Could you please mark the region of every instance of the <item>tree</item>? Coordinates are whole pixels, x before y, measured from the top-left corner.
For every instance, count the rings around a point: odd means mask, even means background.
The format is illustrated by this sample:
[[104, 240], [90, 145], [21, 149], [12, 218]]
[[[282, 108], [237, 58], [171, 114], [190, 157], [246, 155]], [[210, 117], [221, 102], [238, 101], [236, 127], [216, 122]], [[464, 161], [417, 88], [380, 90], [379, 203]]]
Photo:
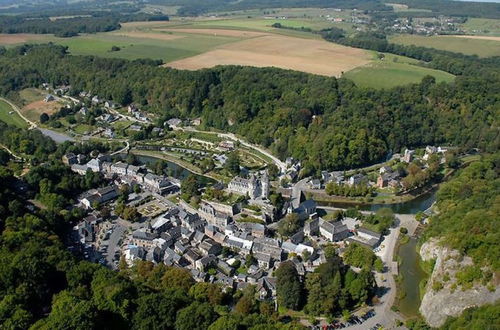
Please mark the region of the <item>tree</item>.
[[137, 301], [137, 309], [134, 315], [133, 323], [135, 329], [174, 329], [176, 317], [178, 311], [187, 305], [188, 299], [185, 295], [178, 291], [172, 290], [168, 290], [164, 292], [147, 294], [140, 297]]
[[48, 121], [49, 121], [50, 118], [48, 114], [46, 113], [42, 113], [40, 116], [39, 121], [40, 119], [40, 123], [44, 124], [45, 123]]
[[303, 290], [298, 273], [293, 263], [289, 262], [285, 262], [280, 264], [275, 274], [277, 283], [277, 295], [278, 303], [284, 307], [296, 310], [300, 307], [302, 303], [302, 298], [301, 300]]
[[175, 328], [179, 330], [203, 330], [208, 329], [211, 324], [216, 320], [216, 315], [212, 307], [209, 303], [201, 303], [196, 301], [187, 307], [182, 309], [178, 312], [177, 317], [175, 324]]
[[225, 169], [227, 169], [230, 173], [234, 175], [238, 175], [240, 172], [240, 159], [238, 151], [234, 151], [229, 154], [225, 164], [224, 165]]
[[183, 197], [184, 200], [188, 200], [192, 197], [200, 195], [199, 190], [199, 185], [197, 179], [194, 175], [190, 174], [181, 182], [181, 190]]
[[301, 225], [299, 216], [295, 213], [289, 213], [291, 214], [287, 214], [285, 218], [279, 223], [278, 229], [279, 233], [283, 236], [290, 236], [294, 234], [300, 229]]
[[165, 273], [162, 279], [163, 285], [164, 287], [178, 289], [182, 290], [187, 293], [192, 286], [194, 285], [194, 281], [190, 273], [187, 269], [176, 267], [170, 267]]
[[189, 295], [196, 300], [202, 302], [208, 302], [212, 305], [220, 305], [224, 299], [224, 295], [219, 285], [211, 283], [201, 282], [202, 283], [197, 283], [192, 286], [189, 291]]

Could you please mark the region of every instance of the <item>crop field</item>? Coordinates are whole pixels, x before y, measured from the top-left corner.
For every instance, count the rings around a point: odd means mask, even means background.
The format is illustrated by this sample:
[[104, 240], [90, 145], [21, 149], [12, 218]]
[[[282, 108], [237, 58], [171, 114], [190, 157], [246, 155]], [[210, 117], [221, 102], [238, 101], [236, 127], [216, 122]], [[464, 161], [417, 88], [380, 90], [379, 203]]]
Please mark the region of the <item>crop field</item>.
[[12, 107], [7, 103], [1, 100], [0, 101], [0, 120], [8, 124], [9, 125], [16, 126], [20, 128], [26, 128], [27, 124], [17, 113], [13, 111]]
[[166, 64], [170, 67], [193, 70], [221, 65], [244, 65], [260, 67], [267, 67], [272, 66], [282, 68], [308, 72], [321, 75], [332, 76], [338, 76], [343, 72], [368, 63], [370, 59], [369, 53], [363, 50], [338, 45], [324, 41], [297, 38], [293, 37], [274, 35], [262, 36], [227, 45], [206, 53]]
[[48, 38], [44, 35], [30, 34], [0, 34], [0, 45], [11, 45], [22, 44], [28, 42], [37, 41], [41, 41], [46, 39]]
[[500, 41], [479, 39], [473, 37], [443, 36], [431, 36], [431, 37], [412, 35], [399, 35], [390, 38], [390, 41], [395, 43], [407, 45], [414, 45], [428, 47], [471, 55], [477, 55], [481, 57], [500, 56]]
[[422, 78], [428, 75], [435, 77], [437, 82], [449, 82], [453, 80], [454, 76], [446, 72], [422, 67], [415, 65], [416, 61], [403, 57], [386, 54], [385, 60], [375, 60], [369, 64], [352, 70], [345, 73], [343, 77], [353, 80], [359, 87], [368, 87], [380, 89], [383, 88], [389, 88], [402, 85], [420, 82]]

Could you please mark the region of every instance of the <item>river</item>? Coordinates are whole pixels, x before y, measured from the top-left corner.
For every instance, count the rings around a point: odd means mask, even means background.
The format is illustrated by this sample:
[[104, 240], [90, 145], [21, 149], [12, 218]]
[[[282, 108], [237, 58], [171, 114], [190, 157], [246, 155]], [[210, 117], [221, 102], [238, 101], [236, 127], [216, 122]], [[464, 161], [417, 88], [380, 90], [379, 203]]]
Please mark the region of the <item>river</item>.
[[362, 211], [376, 211], [381, 208], [388, 208], [392, 209], [394, 213], [401, 214], [415, 214], [420, 211], [423, 211], [427, 209], [433, 204], [436, 199], [436, 194], [437, 188], [435, 188], [409, 201], [400, 203], [392, 204], [357, 204], [337, 202], [318, 202], [318, 205], [327, 206], [346, 209], [355, 207]]
[[398, 254], [401, 261], [399, 271], [403, 278], [402, 282], [402, 286], [405, 293], [405, 297], [398, 301], [398, 308], [402, 314], [408, 317], [412, 317], [417, 316], [421, 300], [420, 299], [419, 283], [427, 276], [420, 265], [420, 257], [416, 250], [417, 246], [417, 238], [411, 237], [408, 243], [399, 246]]
[[[134, 155], [141, 164], [149, 165], [154, 163], [158, 161], [164, 161], [167, 165], [167, 173], [168, 175], [181, 180], [185, 179], [189, 174], [194, 175], [199, 179], [197, 180], [203, 184], [215, 183], [214, 180], [204, 176], [196, 174], [181, 166], [177, 164], [157, 157], [140, 155]], [[119, 154], [123, 157], [126, 157], [126, 154]]]

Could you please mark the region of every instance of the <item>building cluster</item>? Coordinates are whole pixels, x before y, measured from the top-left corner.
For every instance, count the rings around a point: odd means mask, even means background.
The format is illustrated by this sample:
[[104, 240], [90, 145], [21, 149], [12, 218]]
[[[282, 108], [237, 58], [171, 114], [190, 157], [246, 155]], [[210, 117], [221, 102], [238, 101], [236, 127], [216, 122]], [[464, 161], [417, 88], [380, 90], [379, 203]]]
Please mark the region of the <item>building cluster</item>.
[[63, 162], [70, 166], [73, 171], [81, 175], [85, 175], [89, 171], [102, 173], [106, 178], [118, 180], [120, 183], [137, 184], [143, 188], [154, 193], [163, 194], [177, 191], [179, 188], [179, 182], [165, 176], [153, 174], [144, 166], [140, 166], [130, 165], [121, 161], [112, 163], [110, 155], [101, 155], [86, 162], [84, 155], [75, 155], [71, 153], [63, 156]]
[[241, 195], [247, 196], [251, 199], [267, 199], [269, 196], [270, 187], [268, 174], [264, 170], [263, 173], [257, 174], [251, 173], [248, 178], [244, 178], [239, 176], [234, 177], [228, 184], [228, 191]]
[[409, 17], [399, 17], [393, 20], [386, 29], [392, 32], [410, 34], [427, 35], [427, 36], [443, 34], [461, 34], [465, 32], [459, 27], [462, 19], [443, 16], [438, 16], [438, 17], [422, 19]]

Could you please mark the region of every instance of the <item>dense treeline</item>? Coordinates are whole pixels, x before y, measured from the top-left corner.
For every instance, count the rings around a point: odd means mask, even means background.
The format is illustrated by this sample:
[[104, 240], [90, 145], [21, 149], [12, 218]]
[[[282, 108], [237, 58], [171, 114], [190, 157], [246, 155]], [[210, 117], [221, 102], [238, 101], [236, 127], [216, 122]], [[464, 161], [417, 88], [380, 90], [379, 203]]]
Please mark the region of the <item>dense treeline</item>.
[[337, 1], [333, 4], [327, 0], [244, 0], [236, 2], [229, 0], [217, 0], [201, 2], [197, 0], [153, 0], [149, 3], [172, 6], [180, 6], [176, 15], [185, 16], [195, 16], [210, 12], [223, 11], [223, 12], [239, 10], [274, 8], [310, 8], [312, 7], [327, 8], [333, 7], [338, 8], [365, 10], [372, 10], [387, 11], [392, 9], [380, 1], [376, 0], [341, 0]]
[[56, 85], [71, 84], [74, 92], [91, 90], [103, 97], [125, 105], [131, 101], [146, 109], [170, 117], [192, 118], [201, 116], [203, 125], [241, 134], [251, 142], [268, 147], [281, 158], [289, 156], [302, 160], [307, 172], [322, 169], [344, 169], [384, 160], [390, 151], [396, 152], [406, 147], [445, 143], [466, 147], [478, 147], [487, 151], [499, 147], [498, 126], [494, 123], [495, 111], [500, 103], [500, 81], [497, 67], [478, 61], [489, 70], [487, 74], [478, 69], [479, 76], [465, 76], [457, 78], [455, 84], [436, 84], [432, 77], [425, 78], [421, 84], [379, 91], [357, 88], [350, 81], [270, 68], [259, 69], [248, 67], [221, 67], [193, 72], [159, 68], [154, 61], [143, 60], [131, 61], [67, 55], [64, 47], [50, 46], [25, 46], [8, 50], [0, 59], [0, 71], [2, 75], [1, 94], [49, 82]]
[[391, 43], [387, 40], [386, 35], [380, 32], [359, 32], [348, 37], [344, 30], [336, 28], [329, 28], [319, 32], [323, 38], [330, 41], [348, 46], [395, 54], [412, 58], [422, 61], [421, 65], [436, 69], [442, 70], [457, 75], [472, 75], [479, 76], [482, 74], [487, 75], [491, 75], [491, 71], [495, 72], [495, 78], [498, 78], [498, 69], [500, 66], [500, 57], [496, 57], [480, 59], [476, 56], [465, 55], [442, 50], [411, 45], [403, 45]]
[[71, 37], [76, 36], [80, 33], [86, 33], [109, 32], [120, 28], [120, 22], [135, 21], [168, 20], [168, 16], [162, 15], [132, 14], [134, 15], [108, 14], [95, 14], [86, 16], [62, 18], [53, 20], [48, 17], [16, 16], [0, 16], [0, 33], [5, 33], [9, 34], [20, 33], [53, 34], [58, 37]]
[[437, 196], [437, 206], [439, 210], [439, 214], [431, 218], [430, 225], [425, 231], [424, 240], [433, 237], [441, 237], [446, 244], [471, 257], [480, 266], [488, 265], [494, 271], [500, 270], [500, 247], [498, 243], [500, 239], [500, 202], [499, 198], [500, 184], [500, 154], [497, 153], [482, 160], [473, 163], [463, 170], [454, 178], [441, 186]]
[[492, 2], [484, 2], [441, 0], [402, 0], [397, 3], [405, 4], [412, 8], [431, 10], [434, 16], [439, 15], [470, 17], [479, 17], [496, 19], [500, 18], [500, 4]]
[[349, 266], [344, 265], [341, 258], [332, 254], [326, 262], [322, 264], [313, 272], [307, 274], [304, 281], [301, 280], [293, 263], [288, 261], [281, 264], [276, 271], [277, 285], [277, 298], [279, 306], [295, 310], [303, 310], [308, 314], [315, 316], [327, 316], [329, 317], [340, 316], [343, 311], [347, 311], [366, 303], [370, 303], [374, 295], [376, 287], [375, 280], [371, 271], [371, 263], [368, 269], [363, 268], [359, 273], [354, 272]]

